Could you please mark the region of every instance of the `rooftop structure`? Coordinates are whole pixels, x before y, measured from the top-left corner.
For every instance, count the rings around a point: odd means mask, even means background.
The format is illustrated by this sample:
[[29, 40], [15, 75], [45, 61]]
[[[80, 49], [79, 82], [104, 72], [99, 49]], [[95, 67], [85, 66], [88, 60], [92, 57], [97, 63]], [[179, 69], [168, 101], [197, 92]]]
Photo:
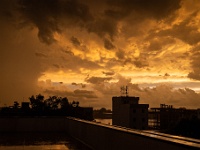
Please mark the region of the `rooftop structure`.
[[199, 109], [195, 109], [177, 108], [173, 108], [173, 106], [172, 105], [160, 104], [160, 107], [158, 108], [151, 108], [151, 111], [149, 113], [150, 118], [155, 122], [152, 123], [152, 127], [158, 129], [168, 129], [174, 126], [179, 121], [184, 118], [191, 119], [189, 118], [195, 117], [199, 118], [200, 111]]
[[147, 129], [148, 127], [148, 109], [149, 105], [147, 104], [139, 104], [139, 97], [125, 96], [121, 96], [119, 97], [112, 97], [112, 107], [113, 113], [112, 124], [114, 125], [126, 127], [130, 128], [141, 129]]

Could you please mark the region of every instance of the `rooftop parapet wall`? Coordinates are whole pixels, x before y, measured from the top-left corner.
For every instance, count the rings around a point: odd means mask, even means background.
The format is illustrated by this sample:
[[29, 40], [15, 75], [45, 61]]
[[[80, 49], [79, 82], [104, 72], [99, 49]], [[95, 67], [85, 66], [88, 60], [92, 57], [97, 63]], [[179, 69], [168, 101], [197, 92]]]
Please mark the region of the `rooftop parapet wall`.
[[124, 149], [129, 150], [133, 149], [148, 150], [146, 149], [152, 150], [156, 149], [169, 150], [188, 150], [199, 149], [200, 147], [200, 140], [194, 139], [175, 136], [147, 131], [136, 130], [120, 127], [101, 124], [93, 122], [85, 121], [77, 119], [72, 118], [68, 118], [67, 123], [67, 132], [72, 136], [82, 142], [87, 144], [88, 145], [93, 149], [98, 150], [112, 150], [110, 149], [120, 150]]
[[98, 150], [108, 150], [113, 149], [118, 150], [127, 149], [125, 150], [134, 149], [146, 150], [148, 149], [177, 150], [187, 150], [200, 149], [200, 140], [194, 139], [163, 134], [155, 132], [136, 130], [121, 127], [106, 125], [94, 122], [77, 119], [73, 118], [57, 117], [33, 117], [31, 118], [13, 117], [11, 118], [0, 118], [0, 132], [60, 132], [66, 132], [66, 134], [69, 134], [76, 139], [84, 143], [93, 149]]
[[118, 103], [125, 104], [138, 104], [139, 102], [139, 97], [127, 96], [121, 96], [117, 97], [112, 97], [112, 101], [118, 101]]

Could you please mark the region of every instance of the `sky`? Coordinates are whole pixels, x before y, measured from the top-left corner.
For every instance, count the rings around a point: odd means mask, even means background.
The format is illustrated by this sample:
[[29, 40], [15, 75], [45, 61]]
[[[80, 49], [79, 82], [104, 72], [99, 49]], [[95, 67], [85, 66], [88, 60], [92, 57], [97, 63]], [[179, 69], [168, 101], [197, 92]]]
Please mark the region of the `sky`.
[[194, 0], [96, 0], [14, 0], [0, 0], [0, 7], [0, 106], [12, 105], [14, 101], [28, 101], [29, 97], [40, 93], [46, 97], [55, 95], [57, 96], [66, 97], [71, 101], [79, 101], [81, 106], [88, 106], [96, 108], [106, 107], [110, 109], [112, 106], [112, 96], [121, 96], [120, 90], [122, 86], [128, 86], [128, 96], [140, 96], [140, 103], [146, 103], [153, 107], [159, 107], [161, 103], [169, 104], [175, 107], [200, 108], [200, 10], [200, 0]]

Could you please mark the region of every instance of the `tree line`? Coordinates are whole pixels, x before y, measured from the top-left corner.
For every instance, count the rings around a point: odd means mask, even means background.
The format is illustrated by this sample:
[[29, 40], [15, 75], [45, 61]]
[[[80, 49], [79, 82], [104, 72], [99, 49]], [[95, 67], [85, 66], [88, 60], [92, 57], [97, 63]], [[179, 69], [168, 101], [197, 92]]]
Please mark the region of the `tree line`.
[[66, 109], [70, 107], [79, 107], [79, 102], [77, 101], [73, 101], [70, 103], [67, 98], [67, 97], [62, 98], [64, 97], [53, 96], [49, 96], [49, 98], [45, 99], [44, 100], [44, 96], [40, 94], [39, 94], [35, 96], [33, 95], [29, 98], [31, 107], [34, 110], [42, 110], [46, 109], [47, 110], [51, 110]]
[[93, 108], [91, 107], [88, 108], [82, 107], [79, 106], [79, 102], [78, 101], [74, 101], [70, 102], [69, 101], [67, 97], [51, 96], [49, 96], [46, 100], [45, 97], [43, 95], [40, 94], [33, 96], [29, 97], [29, 102], [22, 102], [22, 103], [21, 107], [18, 101], [14, 101], [14, 102], [13, 106], [9, 107], [4, 107], [0, 109], [0, 116], [68, 116], [80, 118], [82, 119], [93, 120]]

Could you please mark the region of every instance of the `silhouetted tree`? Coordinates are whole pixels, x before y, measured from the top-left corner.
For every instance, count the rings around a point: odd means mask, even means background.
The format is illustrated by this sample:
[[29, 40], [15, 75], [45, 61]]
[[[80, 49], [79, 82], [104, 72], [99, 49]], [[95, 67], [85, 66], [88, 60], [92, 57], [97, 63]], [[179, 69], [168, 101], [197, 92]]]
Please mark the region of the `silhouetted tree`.
[[93, 119], [93, 112], [92, 108], [85, 108], [79, 107], [79, 103], [78, 101], [74, 101], [70, 103], [67, 98], [67, 97], [62, 98], [62, 97], [55, 96], [51, 96], [47, 99], [44, 99], [44, 96], [40, 94], [38, 94], [38, 95], [29, 97], [31, 107], [29, 107], [29, 103], [25, 102], [21, 108], [19, 110], [19, 103], [16, 101], [14, 101], [13, 107], [5, 107], [1, 109], [0, 110], [0, 116], [25, 116], [70, 116], [84, 119], [91, 120]]
[[32, 95], [29, 99], [30, 100], [30, 104], [32, 107], [32, 109], [37, 110], [43, 110], [44, 108], [44, 96], [40, 94], [36, 95], [36, 97]]
[[101, 108], [99, 111], [99, 113], [103, 114], [104, 113], [107, 111], [106, 108]]
[[14, 103], [13, 108], [18, 109], [19, 107], [19, 103], [16, 101], [14, 101]]
[[79, 107], [79, 102], [77, 100], [76, 104], [76, 107]]
[[60, 105], [61, 97], [54, 96], [50, 96], [49, 98], [45, 100], [45, 105], [48, 109], [53, 110], [57, 110], [58, 108], [59, 103]]
[[69, 108], [70, 104], [69, 106], [69, 102], [67, 98], [65, 96], [63, 99], [62, 97], [60, 101], [61, 109], [65, 109]]
[[78, 101], [74, 101], [71, 103], [72, 107], [79, 107], [79, 102]]

